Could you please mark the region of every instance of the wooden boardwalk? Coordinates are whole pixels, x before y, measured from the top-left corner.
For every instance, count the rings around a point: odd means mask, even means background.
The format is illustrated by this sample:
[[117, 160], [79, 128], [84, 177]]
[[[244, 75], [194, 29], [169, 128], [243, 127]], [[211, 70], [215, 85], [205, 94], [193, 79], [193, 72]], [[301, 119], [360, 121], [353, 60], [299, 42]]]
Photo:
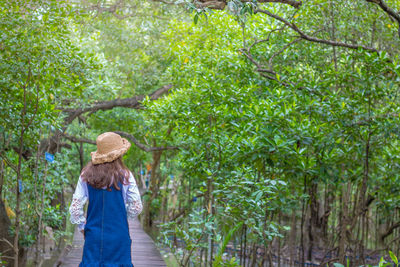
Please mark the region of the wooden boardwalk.
[[[157, 267], [162, 266], [166, 267], [166, 265], [162, 258], [153, 241], [142, 228], [137, 218], [133, 221], [129, 221], [129, 227], [130, 235], [132, 239], [132, 255], [133, 263], [135, 267]], [[76, 228], [75, 230], [72, 247], [61, 258], [56, 266], [71, 267], [77, 267], [81, 261], [83, 250], [84, 241], [83, 236]]]

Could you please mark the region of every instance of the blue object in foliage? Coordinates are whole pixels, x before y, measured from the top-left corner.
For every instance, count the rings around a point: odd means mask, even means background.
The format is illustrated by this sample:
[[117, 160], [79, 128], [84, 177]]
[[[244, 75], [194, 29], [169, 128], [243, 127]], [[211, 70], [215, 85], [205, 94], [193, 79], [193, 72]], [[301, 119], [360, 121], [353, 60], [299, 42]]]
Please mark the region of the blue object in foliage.
[[192, 202], [196, 202], [197, 201], [197, 197], [193, 197]]
[[141, 170], [140, 173], [142, 175], [144, 175], [144, 170]]
[[22, 193], [23, 191], [23, 185], [22, 180], [17, 181], [19, 182], [19, 192]]
[[149, 184], [149, 180], [147, 179], [146, 178], [145, 185], [146, 183], [146, 188], [148, 188]]
[[52, 163], [54, 160], [54, 155], [47, 152], [45, 154], [45, 158], [48, 162]]
[[170, 179], [173, 180], [174, 179], [174, 175], [170, 174]]

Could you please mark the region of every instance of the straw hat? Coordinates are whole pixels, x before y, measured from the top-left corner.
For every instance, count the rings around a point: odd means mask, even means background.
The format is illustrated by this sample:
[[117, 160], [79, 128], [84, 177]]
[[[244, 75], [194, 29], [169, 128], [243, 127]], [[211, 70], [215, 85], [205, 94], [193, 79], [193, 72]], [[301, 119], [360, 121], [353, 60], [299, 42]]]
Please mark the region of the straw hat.
[[120, 157], [127, 152], [131, 145], [129, 141], [117, 134], [112, 132], [105, 132], [97, 137], [96, 141], [97, 147], [97, 151], [91, 152], [92, 162], [94, 165], [113, 161]]

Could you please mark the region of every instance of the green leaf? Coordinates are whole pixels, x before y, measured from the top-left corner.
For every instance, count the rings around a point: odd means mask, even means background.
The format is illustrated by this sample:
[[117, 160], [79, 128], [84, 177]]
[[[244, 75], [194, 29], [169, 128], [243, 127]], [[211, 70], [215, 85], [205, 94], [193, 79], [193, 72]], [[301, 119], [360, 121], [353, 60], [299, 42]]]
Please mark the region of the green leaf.
[[389, 250], [389, 253], [390, 257], [395, 264], [398, 265], [398, 259], [391, 250], [390, 252]]

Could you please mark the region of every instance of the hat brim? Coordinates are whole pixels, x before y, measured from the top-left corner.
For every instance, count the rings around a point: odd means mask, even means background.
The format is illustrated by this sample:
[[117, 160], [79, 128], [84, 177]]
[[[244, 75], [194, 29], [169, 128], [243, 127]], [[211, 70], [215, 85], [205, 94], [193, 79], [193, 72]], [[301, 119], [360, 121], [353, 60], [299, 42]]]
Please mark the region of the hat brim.
[[113, 161], [125, 154], [127, 152], [131, 145], [129, 141], [127, 139], [123, 138], [122, 139], [123, 143], [121, 147], [110, 152], [105, 154], [99, 154], [98, 151], [92, 152], [91, 153], [92, 162], [94, 165]]

